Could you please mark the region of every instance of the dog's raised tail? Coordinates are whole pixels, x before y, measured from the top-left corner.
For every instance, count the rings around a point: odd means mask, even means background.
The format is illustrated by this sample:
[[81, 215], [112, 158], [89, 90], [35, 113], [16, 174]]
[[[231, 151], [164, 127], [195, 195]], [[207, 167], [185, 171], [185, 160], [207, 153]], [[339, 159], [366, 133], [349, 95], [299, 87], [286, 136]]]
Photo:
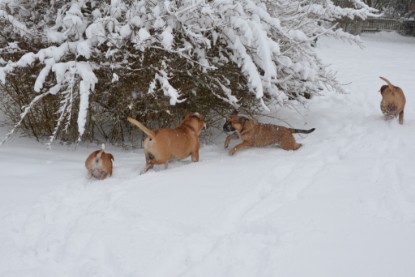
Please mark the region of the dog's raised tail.
[[312, 132], [316, 129], [314, 128], [308, 130], [298, 129], [290, 129], [292, 133], [300, 133], [307, 134]]
[[391, 84], [389, 80], [385, 78], [380, 76], [379, 78], [385, 81], [391, 89], [394, 89], [394, 85], [392, 83]]
[[127, 120], [131, 123], [139, 128], [151, 138], [154, 139], [155, 135], [155, 133], [154, 131], [149, 129], [141, 123], [138, 121], [130, 117], [127, 117]]

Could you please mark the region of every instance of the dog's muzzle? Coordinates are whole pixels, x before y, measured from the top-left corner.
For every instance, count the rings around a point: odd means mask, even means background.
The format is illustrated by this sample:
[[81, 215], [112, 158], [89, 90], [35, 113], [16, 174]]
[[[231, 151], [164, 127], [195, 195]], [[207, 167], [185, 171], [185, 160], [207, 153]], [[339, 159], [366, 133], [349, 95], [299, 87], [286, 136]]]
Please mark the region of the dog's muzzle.
[[229, 133], [230, 132], [235, 132], [236, 130], [237, 129], [233, 128], [231, 124], [229, 124], [231, 123], [227, 121], [223, 126], [223, 129], [224, 131]]

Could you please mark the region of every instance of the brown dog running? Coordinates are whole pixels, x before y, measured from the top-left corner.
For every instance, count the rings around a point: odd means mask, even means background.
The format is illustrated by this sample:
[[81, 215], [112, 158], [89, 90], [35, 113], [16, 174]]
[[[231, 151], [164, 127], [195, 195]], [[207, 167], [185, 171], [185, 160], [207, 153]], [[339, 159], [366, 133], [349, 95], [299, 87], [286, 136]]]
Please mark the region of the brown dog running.
[[202, 130], [206, 125], [203, 117], [198, 113], [194, 113], [190, 114], [186, 114], [181, 124], [175, 128], [162, 128], [155, 131], [149, 129], [138, 121], [128, 116], [128, 121], [138, 127], [148, 136], [144, 141], [144, 149], [146, 161], [146, 166], [143, 172], [146, 172], [155, 165], [166, 164], [172, 160], [180, 160], [186, 158], [191, 155], [192, 162], [198, 162], [199, 158], [199, 149], [200, 145], [199, 136]]
[[385, 116], [386, 119], [391, 119], [395, 117], [399, 116], [399, 123], [403, 125], [404, 117], [404, 109], [406, 101], [405, 96], [401, 88], [397, 87], [392, 84], [384, 77], [379, 77], [387, 83], [387, 85], [383, 85], [380, 90], [382, 96], [382, 100], [380, 104], [381, 110]]
[[233, 155], [237, 152], [243, 149], [253, 147], [262, 147], [274, 144], [278, 144], [283, 150], [296, 150], [301, 147], [301, 144], [296, 143], [293, 133], [303, 133], [307, 134], [312, 132], [316, 129], [314, 128], [307, 130], [293, 129], [271, 124], [267, 124], [257, 123], [247, 117], [238, 115], [238, 113], [234, 112], [228, 117], [226, 122], [223, 127], [223, 130], [231, 134], [227, 136], [224, 143], [224, 147], [228, 148], [230, 141], [238, 138], [242, 139], [242, 143], [235, 146], [229, 151], [229, 155]]
[[114, 158], [112, 154], [104, 152], [105, 148], [105, 144], [102, 144], [101, 150], [97, 150], [91, 153], [88, 157], [85, 162], [85, 165], [88, 171], [89, 176], [92, 177], [102, 180], [112, 175], [113, 163]]

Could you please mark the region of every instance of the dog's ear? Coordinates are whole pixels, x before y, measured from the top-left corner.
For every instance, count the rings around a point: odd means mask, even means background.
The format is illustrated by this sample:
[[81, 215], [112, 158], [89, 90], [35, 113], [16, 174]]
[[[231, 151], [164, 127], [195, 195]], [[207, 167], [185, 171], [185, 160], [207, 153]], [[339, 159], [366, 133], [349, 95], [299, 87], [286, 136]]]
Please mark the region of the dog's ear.
[[187, 119], [190, 115], [187, 111], [183, 116], [182, 119], [183, 120]]
[[247, 122], [248, 120], [249, 119], [243, 116], [239, 117], [239, 123], [241, 124], [245, 124], [246, 120]]
[[238, 110], [235, 109], [231, 114], [232, 115], [238, 115], [239, 111], [238, 113]]
[[108, 153], [108, 155], [109, 155], [111, 160], [114, 161], [115, 161], [115, 160], [112, 154]]
[[383, 96], [383, 94], [385, 90], [386, 89], [390, 86], [386, 85], [382, 85], [381, 90], [380, 88], [380, 92]]
[[194, 116], [198, 118], [203, 120], [204, 118], [202, 115], [197, 112], [193, 113], [192, 116]]

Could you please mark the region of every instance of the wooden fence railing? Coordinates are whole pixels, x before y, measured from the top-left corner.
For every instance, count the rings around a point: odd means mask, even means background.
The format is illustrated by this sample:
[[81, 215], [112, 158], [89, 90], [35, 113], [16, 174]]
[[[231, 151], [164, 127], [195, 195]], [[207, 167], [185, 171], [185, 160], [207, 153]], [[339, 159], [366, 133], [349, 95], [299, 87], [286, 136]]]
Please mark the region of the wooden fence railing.
[[369, 19], [361, 22], [361, 32], [382, 31], [398, 31], [398, 32], [402, 30], [402, 22], [396, 19], [386, 18], [375, 18], [373, 19]]
[[359, 34], [365, 32], [390, 31], [395, 31], [407, 35], [415, 35], [415, 21], [406, 20], [402, 19], [386, 18], [370, 18], [363, 21], [359, 20], [349, 21], [351, 20], [343, 21], [339, 22], [341, 27], [346, 31], [355, 34]]

